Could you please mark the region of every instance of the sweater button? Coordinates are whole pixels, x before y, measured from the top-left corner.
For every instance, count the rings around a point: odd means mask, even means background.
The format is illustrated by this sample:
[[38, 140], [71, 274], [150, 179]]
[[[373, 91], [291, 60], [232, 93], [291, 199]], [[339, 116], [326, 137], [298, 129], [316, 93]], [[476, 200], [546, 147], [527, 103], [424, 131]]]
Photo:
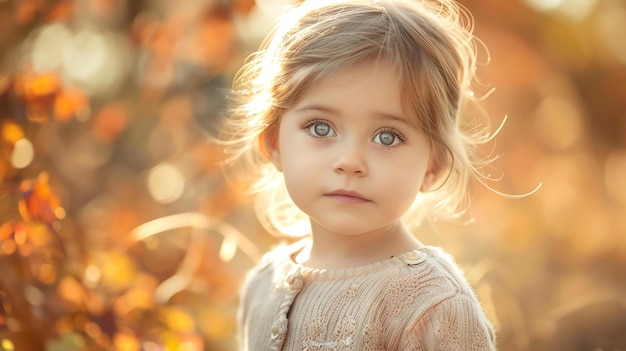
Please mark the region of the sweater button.
[[272, 340], [276, 340], [278, 338], [279, 334], [279, 327], [277, 325], [273, 325], [271, 329], [271, 336]]
[[426, 255], [418, 251], [414, 251], [407, 253], [404, 257], [404, 262], [410, 265], [413, 265], [421, 263], [425, 260], [426, 256]]

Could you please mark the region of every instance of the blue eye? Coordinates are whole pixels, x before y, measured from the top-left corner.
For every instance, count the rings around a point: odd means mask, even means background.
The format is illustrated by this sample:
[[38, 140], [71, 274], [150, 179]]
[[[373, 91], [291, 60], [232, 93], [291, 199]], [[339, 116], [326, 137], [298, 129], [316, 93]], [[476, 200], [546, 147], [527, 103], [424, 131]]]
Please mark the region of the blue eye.
[[330, 125], [331, 124], [321, 121], [314, 121], [305, 127], [312, 136], [319, 137], [331, 137], [336, 136], [336, 134]]
[[405, 138], [397, 132], [389, 130], [383, 130], [374, 137], [372, 141], [379, 144], [386, 146], [397, 146], [400, 142], [404, 142]]

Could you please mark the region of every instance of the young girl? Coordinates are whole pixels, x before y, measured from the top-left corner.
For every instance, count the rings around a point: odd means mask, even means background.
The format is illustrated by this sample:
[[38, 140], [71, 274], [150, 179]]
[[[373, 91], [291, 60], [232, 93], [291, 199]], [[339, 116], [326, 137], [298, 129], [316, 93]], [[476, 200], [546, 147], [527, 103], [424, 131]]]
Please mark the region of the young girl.
[[240, 346], [245, 350], [495, 350], [494, 332], [474, 293], [451, 258], [440, 249], [424, 245], [410, 233], [408, 226], [428, 216], [457, 218], [466, 208], [466, 185], [471, 177], [485, 183], [479, 169], [486, 164], [473, 151], [475, 145], [487, 141], [490, 135], [461, 118], [461, 110], [472, 97], [476, 55], [469, 15], [450, 0], [308, 0], [286, 12], [258, 52], [249, 59], [236, 78], [233, 93], [234, 106], [223, 128], [223, 141], [227, 147], [229, 164], [248, 165], [239, 175], [252, 175], [257, 181], [251, 189], [259, 193], [259, 217], [268, 228], [289, 235], [306, 235], [300, 242], [272, 250], [249, 274], [242, 290], [239, 320]]

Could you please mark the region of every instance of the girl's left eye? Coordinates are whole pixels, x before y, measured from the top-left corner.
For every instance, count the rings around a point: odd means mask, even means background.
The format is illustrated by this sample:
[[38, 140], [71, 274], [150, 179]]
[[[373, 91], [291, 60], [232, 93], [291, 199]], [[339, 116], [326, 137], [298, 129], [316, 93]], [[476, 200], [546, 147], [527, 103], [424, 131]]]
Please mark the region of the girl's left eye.
[[386, 146], [396, 146], [400, 143], [405, 141], [404, 137], [398, 133], [393, 131], [384, 130], [380, 132], [373, 138], [373, 142]]

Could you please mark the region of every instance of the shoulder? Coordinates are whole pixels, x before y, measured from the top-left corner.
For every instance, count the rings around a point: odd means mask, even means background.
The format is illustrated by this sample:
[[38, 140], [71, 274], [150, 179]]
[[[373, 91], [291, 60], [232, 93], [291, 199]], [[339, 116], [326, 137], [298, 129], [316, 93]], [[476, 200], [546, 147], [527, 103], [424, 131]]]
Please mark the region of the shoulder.
[[300, 250], [303, 245], [302, 241], [291, 244], [281, 243], [276, 246], [266, 253], [263, 256], [255, 266], [247, 273], [243, 286], [243, 291], [253, 289], [256, 284], [264, 282], [270, 282], [285, 274], [292, 263], [291, 256]]
[[245, 317], [245, 315], [255, 300], [258, 301], [258, 297], [261, 296], [268, 298], [276, 293], [277, 282], [284, 279], [292, 264], [290, 258], [294, 252], [297, 252], [299, 243], [289, 245], [281, 243], [268, 252], [247, 272], [239, 292], [240, 307], [239, 307], [240, 317]]
[[482, 308], [472, 288], [461, 270], [454, 261], [452, 257], [440, 249], [433, 247], [426, 247], [403, 255], [400, 257], [404, 263], [389, 273], [381, 284], [384, 284], [383, 297], [386, 315], [391, 319], [401, 321], [401, 324], [412, 323], [430, 313], [434, 309], [454, 315], [468, 309], [474, 311], [479, 316], [483, 315]]
[[402, 315], [408, 308], [413, 316], [419, 316], [435, 305], [458, 294], [472, 296], [473, 292], [465, 280], [464, 276], [451, 257], [438, 248], [426, 247], [399, 256], [403, 263], [387, 275], [385, 280], [380, 283], [385, 285], [384, 301], [390, 317]]
[[424, 247], [424, 248], [403, 254], [400, 258], [404, 264], [387, 277], [388, 281], [386, 283], [390, 288], [402, 286], [403, 289], [428, 290], [432, 290], [445, 295], [451, 295], [457, 293], [474, 293], [467, 281], [462, 270], [458, 266], [452, 257], [439, 248], [433, 247]]
[[444, 279], [450, 284], [450, 288], [462, 293], [468, 293], [473, 296], [473, 291], [468, 282], [463, 271], [459, 267], [452, 256], [445, 252], [441, 248], [429, 246], [421, 250], [427, 257], [426, 261], [432, 266], [434, 272], [439, 278]]
[[[487, 319], [475, 294], [464, 275], [451, 256], [438, 248], [427, 247], [417, 251], [421, 257], [412, 264], [398, 271], [401, 276], [396, 276], [389, 284], [390, 290], [388, 294], [394, 301], [391, 311], [396, 314], [400, 325], [404, 325], [401, 338], [405, 343], [408, 339], [414, 342], [433, 343], [432, 345], [447, 345], [450, 341], [483, 345], [476, 350], [491, 350], [495, 342], [495, 337], [492, 326]], [[455, 349], [466, 350], [462, 347]]]

